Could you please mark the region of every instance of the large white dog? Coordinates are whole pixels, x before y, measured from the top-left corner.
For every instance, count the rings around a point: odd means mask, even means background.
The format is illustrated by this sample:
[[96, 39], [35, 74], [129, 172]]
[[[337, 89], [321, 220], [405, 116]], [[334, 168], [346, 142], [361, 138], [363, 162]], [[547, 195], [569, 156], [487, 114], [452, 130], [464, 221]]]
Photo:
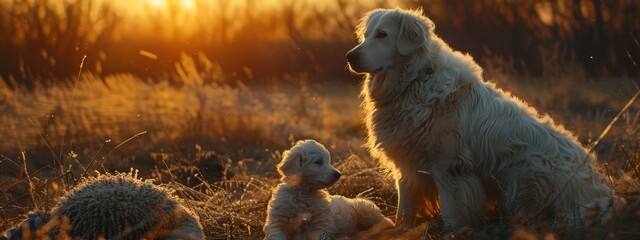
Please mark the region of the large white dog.
[[352, 71], [366, 74], [362, 91], [370, 153], [395, 176], [399, 198], [396, 225], [414, 225], [417, 213], [432, 215], [441, 214], [443, 220], [449, 227], [478, 226], [486, 219], [487, 202], [496, 200], [498, 212], [512, 215], [518, 213], [541, 214], [569, 226], [581, 226], [592, 221], [604, 222], [611, 218], [612, 214], [625, 205], [625, 201], [615, 195], [603, 176], [594, 166], [594, 156], [588, 154], [572, 134], [523, 102], [482, 79], [482, 70], [471, 57], [453, 50], [435, 34], [433, 22], [422, 15], [422, 11], [388, 10], [379, 9], [369, 12], [362, 20], [356, 30], [360, 44], [346, 55]]

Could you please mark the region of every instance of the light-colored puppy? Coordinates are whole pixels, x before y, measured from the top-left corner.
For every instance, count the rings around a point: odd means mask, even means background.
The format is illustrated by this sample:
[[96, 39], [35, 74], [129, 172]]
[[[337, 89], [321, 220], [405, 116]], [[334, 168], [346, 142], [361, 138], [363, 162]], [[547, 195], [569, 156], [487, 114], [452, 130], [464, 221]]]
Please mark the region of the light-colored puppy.
[[278, 164], [278, 170], [282, 177], [281, 182], [275, 189], [268, 206], [268, 214], [265, 224], [264, 229], [266, 239], [329, 239], [343, 235], [351, 234], [374, 227], [387, 226], [392, 226], [392, 222], [381, 214], [380, 209], [371, 202], [364, 199], [351, 199], [340, 196], [332, 196], [324, 189], [333, 185], [341, 176], [340, 172], [330, 164], [330, 155], [324, 146], [313, 140], [298, 141], [290, 150], [284, 152], [282, 161]]
[[547, 116], [539, 114], [525, 103], [482, 79], [482, 70], [471, 57], [453, 50], [435, 34], [433, 22], [422, 15], [422, 11], [388, 10], [380, 9], [369, 12], [362, 20], [356, 30], [360, 44], [346, 55], [352, 71], [366, 74], [362, 91], [370, 153], [395, 176], [399, 198], [396, 225], [414, 225], [417, 211], [432, 215], [440, 214], [448, 227], [477, 226], [483, 223], [488, 200], [497, 200], [500, 213], [514, 214], [524, 212], [536, 215], [542, 213], [570, 226], [584, 226], [592, 220], [604, 222], [626, 203], [615, 195], [603, 176], [594, 166], [594, 156], [587, 153], [574, 136]]

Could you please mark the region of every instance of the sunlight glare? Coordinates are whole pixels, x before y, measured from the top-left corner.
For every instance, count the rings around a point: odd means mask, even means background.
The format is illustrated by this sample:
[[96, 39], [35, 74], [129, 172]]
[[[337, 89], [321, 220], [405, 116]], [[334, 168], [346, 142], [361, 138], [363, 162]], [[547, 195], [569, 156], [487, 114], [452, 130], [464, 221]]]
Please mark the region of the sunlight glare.
[[195, 5], [194, 0], [182, 0], [182, 7], [186, 9], [193, 9]]
[[190, 10], [194, 9], [196, 4], [194, 0], [148, 0], [150, 6], [156, 8], [177, 7], [186, 10]]
[[149, 2], [151, 6], [159, 8], [162, 7], [166, 6], [166, 0], [149, 0]]

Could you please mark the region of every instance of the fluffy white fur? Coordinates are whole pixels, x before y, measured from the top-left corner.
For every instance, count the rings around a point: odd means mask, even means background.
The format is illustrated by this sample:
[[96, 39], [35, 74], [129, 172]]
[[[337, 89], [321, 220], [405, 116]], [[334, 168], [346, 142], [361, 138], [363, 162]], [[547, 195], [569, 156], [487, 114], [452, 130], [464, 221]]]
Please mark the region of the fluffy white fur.
[[470, 56], [453, 50], [435, 34], [433, 22], [422, 15], [422, 11], [391, 10], [378, 9], [368, 13], [356, 29], [360, 44], [346, 54], [352, 71], [366, 74], [362, 91], [370, 153], [395, 177], [399, 198], [396, 225], [414, 225], [417, 212], [429, 215], [441, 214], [444, 223], [451, 227], [478, 226], [485, 220], [489, 200], [496, 200], [498, 211], [512, 215], [518, 213], [539, 213], [571, 226], [582, 226], [592, 220], [608, 221], [613, 213], [625, 205], [625, 201], [615, 195], [603, 176], [593, 165], [595, 156], [589, 155], [572, 134], [547, 116], [539, 114], [525, 103], [482, 79], [482, 70]]
[[282, 177], [282, 183], [276, 187], [268, 206], [268, 214], [265, 224], [264, 229], [266, 239], [330, 239], [338, 236], [352, 234], [375, 227], [393, 226], [391, 220], [382, 215], [379, 208], [368, 200], [359, 198], [351, 199], [340, 196], [332, 196], [324, 189], [334, 184], [340, 178], [340, 172], [331, 165], [329, 153], [323, 145], [312, 140], [298, 141], [290, 150], [284, 152], [282, 161], [278, 164], [278, 170]]

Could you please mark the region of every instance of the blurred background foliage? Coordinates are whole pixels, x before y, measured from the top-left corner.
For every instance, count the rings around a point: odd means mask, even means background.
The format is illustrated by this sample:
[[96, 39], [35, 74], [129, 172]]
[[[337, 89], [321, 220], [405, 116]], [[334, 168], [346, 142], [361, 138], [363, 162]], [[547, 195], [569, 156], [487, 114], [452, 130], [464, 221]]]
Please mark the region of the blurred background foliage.
[[352, 78], [345, 70], [344, 53], [356, 44], [353, 28], [364, 13], [378, 7], [424, 8], [425, 13], [437, 24], [436, 32], [455, 49], [469, 53], [482, 63], [487, 59], [499, 58], [509, 62], [516, 71], [534, 76], [543, 76], [578, 68], [589, 76], [621, 76], [638, 73], [631, 59], [640, 59], [640, 51], [635, 44], [640, 26], [640, 3], [636, 0], [487, 0], [465, 1], [429, 0], [410, 1], [398, 0], [358, 1], [336, 0], [321, 1], [305, 0], [236, 0], [141, 0], [137, 1], [71, 0], [60, 1], [40, 0], [0, 0], [0, 76], [12, 86], [21, 85], [32, 87], [35, 81], [50, 85], [68, 79], [77, 72], [82, 56], [87, 55], [85, 68], [99, 75], [128, 72], [145, 79], [177, 79], [175, 63], [180, 60], [183, 53], [195, 57], [200, 54], [218, 64], [228, 74], [249, 84], [280, 80], [284, 74], [310, 73], [312, 78], [337, 81]]

